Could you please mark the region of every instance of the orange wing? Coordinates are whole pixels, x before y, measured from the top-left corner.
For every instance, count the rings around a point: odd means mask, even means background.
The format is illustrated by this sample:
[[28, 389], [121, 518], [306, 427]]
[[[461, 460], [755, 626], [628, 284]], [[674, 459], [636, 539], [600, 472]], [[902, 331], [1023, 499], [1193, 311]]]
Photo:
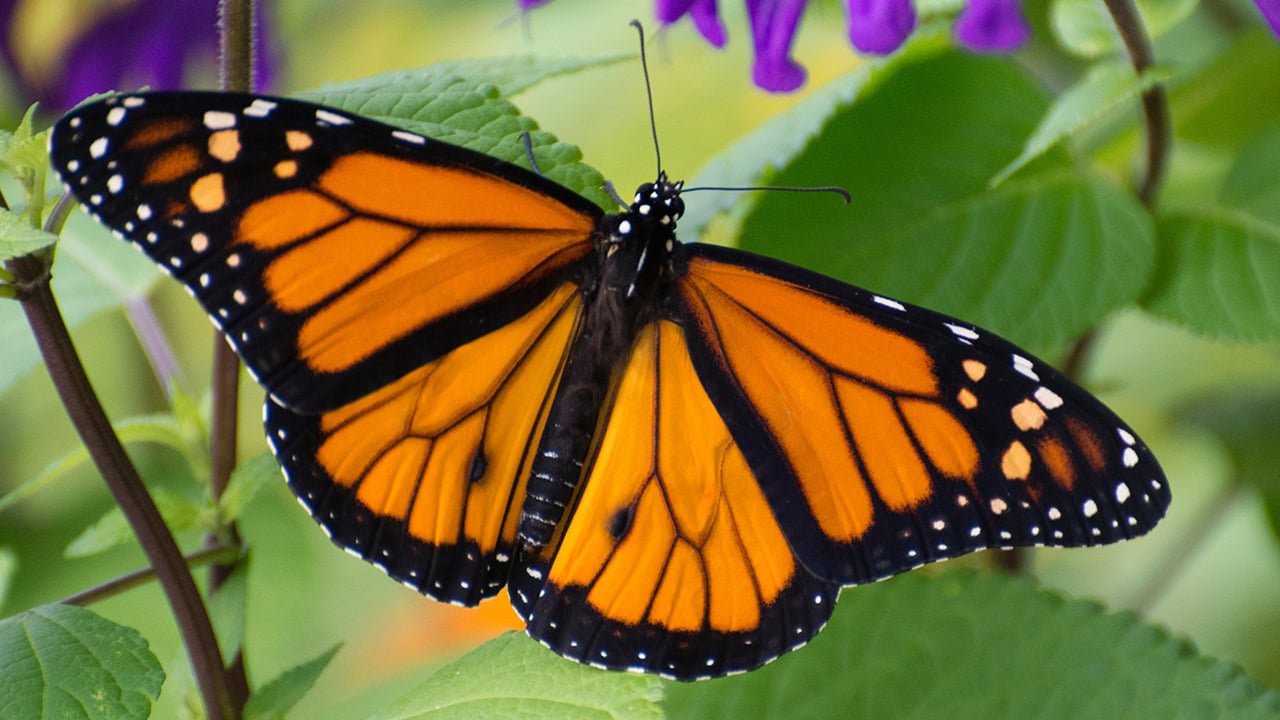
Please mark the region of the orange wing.
[[607, 668], [638, 668], [687, 680], [755, 667], [806, 641], [823, 627], [833, 608], [840, 586], [819, 580], [798, 563], [763, 490], [695, 374], [683, 329], [667, 320], [645, 326], [625, 370], [574, 506], [549, 557], [527, 558], [528, 566], [510, 577], [512, 601], [531, 635], [564, 655]]
[[496, 593], [506, 582], [527, 474], [526, 461], [541, 426], [580, 314], [580, 297], [575, 286], [566, 283], [524, 317], [465, 345], [373, 393], [321, 415], [302, 415], [268, 401], [266, 421], [268, 436], [296, 496], [336, 543], [373, 563], [394, 578], [438, 600], [471, 606]]
[[600, 209], [563, 187], [502, 161], [331, 109], [285, 99], [221, 93], [158, 93], [114, 97], [79, 108], [55, 124], [51, 138], [53, 162], [75, 194], [99, 220], [130, 240], [189, 288], [236, 348], [250, 370], [279, 403], [306, 413], [328, 410], [354, 400], [524, 314], [562, 283], [581, 279]]
[[1170, 501], [1160, 468], [1145, 446], [1103, 405], [1048, 366], [983, 330], [792, 267], [725, 248], [692, 245], [663, 316], [645, 326], [623, 372], [577, 494], [555, 541], [510, 579], [512, 599], [532, 635], [562, 654], [608, 668], [637, 668], [686, 680], [749, 670], [810, 639], [823, 625], [841, 586], [877, 580], [930, 562], [989, 547], [1101, 544], [1139, 535], [1154, 527]]
[[1048, 365], [988, 332], [932, 312], [884, 298], [813, 273], [723, 248], [697, 247], [679, 289], [695, 367], [760, 482], [800, 561], [819, 577], [844, 584], [862, 583], [980, 548], [1037, 545], [1073, 546], [1102, 544], [1143, 534], [1161, 519], [1170, 499], [1159, 464], [1133, 432], [1101, 403]]

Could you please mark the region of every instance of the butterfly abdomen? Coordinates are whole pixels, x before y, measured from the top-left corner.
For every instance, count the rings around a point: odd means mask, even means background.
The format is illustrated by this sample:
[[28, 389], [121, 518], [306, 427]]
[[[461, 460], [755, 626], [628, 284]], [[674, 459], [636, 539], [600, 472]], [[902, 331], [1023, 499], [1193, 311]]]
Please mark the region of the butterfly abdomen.
[[548, 545], [571, 504], [595, 438], [603, 436], [598, 423], [609, 400], [606, 388], [614, 387], [613, 376], [625, 365], [640, 328], [649, 321], [675, 271], [670, 258], [676, 243], [673, 235], [682, 205], [679, 200], [679, 185], [666, 182], [664, 177], [656, 184], [642, 186], [628, 212], [602, 218], [596, 233], [598, 269], [597, 281], [584, 287], [584, 311], [576, 341], [571, 348], [530, 468], [527, 492], [518, 531], [519, 542], [536, 549]]

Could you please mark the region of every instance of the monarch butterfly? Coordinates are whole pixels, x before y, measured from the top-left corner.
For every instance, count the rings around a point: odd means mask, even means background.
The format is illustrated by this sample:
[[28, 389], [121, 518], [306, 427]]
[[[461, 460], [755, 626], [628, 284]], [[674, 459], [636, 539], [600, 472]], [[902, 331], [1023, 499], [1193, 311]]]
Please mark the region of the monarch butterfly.
[[688, 681], [752, 669], [810, 640], [828, 620], [841, 588], [890, 576], [935, 561], [990, 547], [1095, 545], [1143, 535], [1161, 519], [1171, 497], [1156, 458], [1109, 409], [1044, 362], [975, 326], [783, 263], [729, 248], [676, 241], [682, 186], [661, 175], [640, 187], [629, 209], [613, 215], [538, 174], [481, 154], [322, 106], [282, 98], [196, 92], [117, 95], [79, 108], [57, 122], [50, 137], [53, 166], [88, 211], [187, 286], [266, 390], [266, 434], [295, 495], [333, 541], [432, 599], [470, 606], [506, 588], [530, 635], [562, 655], [604, 668], [641, 670]]

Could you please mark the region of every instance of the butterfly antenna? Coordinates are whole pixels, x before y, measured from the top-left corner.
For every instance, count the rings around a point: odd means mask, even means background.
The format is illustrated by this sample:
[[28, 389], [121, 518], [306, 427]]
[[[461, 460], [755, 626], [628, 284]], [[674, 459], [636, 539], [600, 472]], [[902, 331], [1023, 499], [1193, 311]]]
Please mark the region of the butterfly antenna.
[[800, 192], [815, 193], [833, 193], [841, 197], [846, 205], [851, 202], [851, 194], [844, 188], [837, 186], [804, 187], [784, 186], [756, 186], [738, 187], [716, 186], [702, 186], [704, 187], [683, 188], [682, 193], [701, 191], [720, 191], [737, 192], [760, 191]]
[[523, 131], [521, 136], [528, 162], [533, 170], [537, 175], [545, 177], [537, 163], [535, 158], [530, 133], [527, 131]]
[[656, 120], [650, 79], [647, 62], [644, 32], [642, 24], [634, 18], [629, 24], [637, 29], [639, 36], [640, 55], [647, 97], [651, 129], [657, 162], [658, 174], [662, 173], [663, 166], [661, 161], [660, 150], [656, 128]]
[[606, 180], [604, 184], [604, 189], [610, 196], [621, 208], [625, 209], [629, 207], [627, 202], [620, 196], [615, 187], [611, 181]]

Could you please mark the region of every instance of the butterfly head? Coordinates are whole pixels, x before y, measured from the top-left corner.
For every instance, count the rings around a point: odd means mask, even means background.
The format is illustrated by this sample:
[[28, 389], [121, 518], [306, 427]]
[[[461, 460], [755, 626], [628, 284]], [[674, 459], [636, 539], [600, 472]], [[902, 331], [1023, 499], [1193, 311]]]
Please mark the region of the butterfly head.
[[662, 171], [655, 182], [642, 184], [637, 190], [629, 210], [629, 214], [654, 221], [662, 225], [674, 227], [684, 212], [684, 203], [680, 196], [683, 186], [683, 181], [673, 182], [668, 181], [666, 174]]

